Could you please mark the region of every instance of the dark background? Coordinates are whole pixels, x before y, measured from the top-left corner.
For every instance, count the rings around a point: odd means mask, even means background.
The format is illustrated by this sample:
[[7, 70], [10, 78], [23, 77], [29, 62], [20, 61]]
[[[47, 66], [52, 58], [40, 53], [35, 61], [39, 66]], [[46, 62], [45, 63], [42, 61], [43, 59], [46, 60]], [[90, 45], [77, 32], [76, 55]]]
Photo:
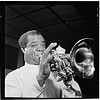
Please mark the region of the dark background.
[[[16, 40], [17, 42], [22, 33], [32, 29], [36, 29], [42, 32], [42, 35], [46, 38], [47, 42], [47, 46], [52, 42], [56, 42], [66, 49], [66, 52], [69, 53], [74, 44], [79, 40], [83, 38], [89, 37], [94, 39], [94, 54], [95, 58], [94, 59], [95, 65], [95, 69], [94, 78], [90, 79], [84, 79], [77, 76], [76, 75], [75, 80], [79, 83], [81, 90], [83, 94], [83, 98], [98, 98], [99, 96], [99, 20], [98, 22], [99, 16], [99, 2], [84, 2], [80, 1], [82, 2], [2, 2], [2, 14], [5, 19], [3, 19], [5, 23], [5, 25], [3, 24], [5, 32], [5, 36], [7, 36]], [[17, 65], [18, 55], [18, 50], [13, 47], [9, 46], [5, 46], [9, 49], [11, 49], [9, 52], [9, 54], [6, 54], [6, 58], [8, 63], [6, 63], [6, 65], [7, 69], [9, 65], [11, 65], [10, 69], [14, 69], [17, 67], [13, 68], [13, 64], [16, 65]], [[9, 61], [9, 56], [9, 55], [13, 53], [10, 52], [12, 52], [14, 53], [12, 57], [10, 57], [10, 58], [15, 60], [10, 63]], [[15, 59], [13, 58], [16, 57]]]
[[15, 70], [17, 67], [18, 56], [19, 50], [17, 48], [6, 44], [5, 47], [5, 68], [8, 69]]

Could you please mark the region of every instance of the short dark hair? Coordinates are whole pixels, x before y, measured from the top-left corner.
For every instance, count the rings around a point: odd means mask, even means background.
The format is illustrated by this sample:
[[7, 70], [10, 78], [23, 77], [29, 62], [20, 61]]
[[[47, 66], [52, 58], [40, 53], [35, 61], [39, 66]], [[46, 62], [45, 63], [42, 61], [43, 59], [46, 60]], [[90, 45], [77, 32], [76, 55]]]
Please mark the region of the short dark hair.
[[28, 31], [21, 35], [21, 37], [19, 39], [18, 43], [20, 47], [21, 48], [25, 49], [27, 45], [28, 41], [27, 37], [30, 35], [41, 35], [41, 33], [39, 31], [35, 30], [30, 30], [32, 31]]

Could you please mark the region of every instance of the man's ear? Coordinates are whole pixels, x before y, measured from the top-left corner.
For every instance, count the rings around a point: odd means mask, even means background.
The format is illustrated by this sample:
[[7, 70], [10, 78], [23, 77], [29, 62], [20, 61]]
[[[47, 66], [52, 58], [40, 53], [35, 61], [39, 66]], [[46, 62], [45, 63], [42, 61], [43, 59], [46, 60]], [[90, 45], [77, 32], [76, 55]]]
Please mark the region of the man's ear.
[[25, 53], [25, 49], [23, 48], [21, 48], [22, 52]]

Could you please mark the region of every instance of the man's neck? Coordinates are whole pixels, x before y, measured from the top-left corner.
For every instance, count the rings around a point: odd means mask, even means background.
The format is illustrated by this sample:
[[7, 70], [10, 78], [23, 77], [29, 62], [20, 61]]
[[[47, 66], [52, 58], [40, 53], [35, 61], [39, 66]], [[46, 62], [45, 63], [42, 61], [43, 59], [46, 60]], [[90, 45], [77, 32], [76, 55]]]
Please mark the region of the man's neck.
[[31, 58], [26, 56], [26, 58], [24, 55], [24, 59], [26, 63], [33, 65], [39, 65], [39, 58], [31, 59]]

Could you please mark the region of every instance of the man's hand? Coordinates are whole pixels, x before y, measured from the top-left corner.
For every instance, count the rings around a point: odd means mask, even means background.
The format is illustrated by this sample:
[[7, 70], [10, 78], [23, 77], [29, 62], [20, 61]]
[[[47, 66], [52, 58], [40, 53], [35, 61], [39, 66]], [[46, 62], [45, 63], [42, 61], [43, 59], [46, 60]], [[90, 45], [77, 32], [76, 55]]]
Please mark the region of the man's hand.
[[49, 77], [50, 73], [50, 68], [49, 63], [53, 58], [53, 54], [50, 55], [50, 51], [58, 44], [56, 43], [51, 43], [48, 47], [44, 52], [44, 53], [40, 58], [40, 66], [39, 73], [37, 77], [38, 83], [39, 81], [40, 86], [44, 86], [42, 85], [44, 84], [46, 79]]

